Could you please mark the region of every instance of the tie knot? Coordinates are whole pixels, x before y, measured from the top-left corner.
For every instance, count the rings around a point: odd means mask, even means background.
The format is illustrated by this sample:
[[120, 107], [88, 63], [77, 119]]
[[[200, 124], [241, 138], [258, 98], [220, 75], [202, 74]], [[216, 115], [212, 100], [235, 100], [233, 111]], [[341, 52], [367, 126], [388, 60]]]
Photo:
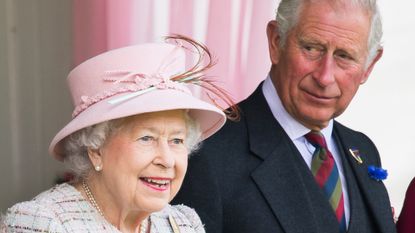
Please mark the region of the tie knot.
[[327, 149], [327, 147], [325, 139], [323, 134], [319, 131], [311, 131], [305, 135], [305, 137], [309, 143], [316, 147], [320, 147], [326, 149]]

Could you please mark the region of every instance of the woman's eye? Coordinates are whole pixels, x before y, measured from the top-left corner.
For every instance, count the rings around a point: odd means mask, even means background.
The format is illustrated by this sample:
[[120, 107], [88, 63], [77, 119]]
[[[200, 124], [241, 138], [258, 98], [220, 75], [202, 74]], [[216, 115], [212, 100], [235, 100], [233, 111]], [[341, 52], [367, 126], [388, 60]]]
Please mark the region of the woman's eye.
[[142, 142], [140, 143], [144, 144], [148, 145], [154, 142], [155, 140], [155, 138], [151, 136], [145, 136], [138, 138], [138, 140], [136, 141]]

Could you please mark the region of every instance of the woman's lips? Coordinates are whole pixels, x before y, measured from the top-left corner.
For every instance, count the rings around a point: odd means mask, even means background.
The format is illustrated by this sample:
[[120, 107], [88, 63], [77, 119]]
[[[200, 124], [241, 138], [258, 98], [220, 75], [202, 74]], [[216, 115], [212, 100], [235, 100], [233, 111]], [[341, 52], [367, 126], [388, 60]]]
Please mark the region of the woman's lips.
[[159, 191], [166, 191], [168, 188], [169, 190], [170, 184], [172, 179], [170, 178], [152, 177], [140, 177], [140, 179], [143, 183], [145, 185], [154, 190]]

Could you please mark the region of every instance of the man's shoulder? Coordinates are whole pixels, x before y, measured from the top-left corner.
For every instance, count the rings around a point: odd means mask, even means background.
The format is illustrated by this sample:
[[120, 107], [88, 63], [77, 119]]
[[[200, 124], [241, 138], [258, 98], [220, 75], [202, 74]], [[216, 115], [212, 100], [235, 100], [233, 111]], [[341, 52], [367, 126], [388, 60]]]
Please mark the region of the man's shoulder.
[[377, 155], [379, 154], [375, 144], [367, 135], [359, 131], [349, 128], [338, 122], [336, 120], [334, 123], [334, 131], [335, 133], [338, 137], [341, 142], [342, 145], [348, 147], [346, 148], [363, 150]]
[[247, 134], [248, 121], [256, 121], [261, 122], [264, 115], [268, 107], [266, 103], [265, 99], [260, 88], [261, 84], [252, 94], [245, 99], [236, 104], [239, 111], [239, 116], [240, 116], [238, 120], [227, 120], [224, 126], [215, 134], [207, 141], [213, 141], [227, 139], [244, 138]]
[[356, 130], [346, 126], [337, 121], [334, 121], [334, 130], [343, 137], [352, 138], [354, 138], [358, 140], [369, 140], [370, 142], [370, 138], [367, 135], [362, 132]]
[[244, 141], [248, 140], [248, 124], [246, 116], [243, 108], [240, 108], [240, 118], [237, 120], [227, 120], [225, 124], [220, 130], [210, 137], [204, 141], [203, 141], [201, 149], [203, 150], [207, 149], [208, 150], [220, 150], [224, 147], [234, 146], [235, 144], [239, 145]]

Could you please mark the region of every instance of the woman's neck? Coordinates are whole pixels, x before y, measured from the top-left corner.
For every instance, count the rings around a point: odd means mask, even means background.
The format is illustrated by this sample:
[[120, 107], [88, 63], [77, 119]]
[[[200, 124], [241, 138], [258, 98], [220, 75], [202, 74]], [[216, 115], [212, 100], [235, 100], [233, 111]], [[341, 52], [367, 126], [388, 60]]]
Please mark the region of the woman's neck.
[[[150, 213], [134, 210], [128, 207], [130, 206], [124, 207], [121, 203], [121, 201], [111, 195], [110, 192], [100, 185], [96, 177], [90, 177], [86, 182], [95, 201], [101, 210], [106, 221], [107, 221], [122, 232], [124, 233], [131, 232], [136, 233], [140, 233], [140, 226], [145, 220], [146, 222]], [[82, 195], [92, 206], [92, 204], [87, 195], [85, 190], [82, 185], [82, 181], [77, 183], [73, 184], [74, 186]], [[107, 195], [98, 195], [100, 194], [109, 194]]]
[[122, 219], [123, 220], [119, 222], [122, 223], [117, 227], [120, 231], [124, 233], [127, 232], [142, 233], [142, 230], [147, 233], [147, 230], [146, 230], [149, 225], [147, 221], [148, 221], [148, 215], [144, 216], [139, 216], [142, 214], [138, 214], [130, 213], [127, 217]]

